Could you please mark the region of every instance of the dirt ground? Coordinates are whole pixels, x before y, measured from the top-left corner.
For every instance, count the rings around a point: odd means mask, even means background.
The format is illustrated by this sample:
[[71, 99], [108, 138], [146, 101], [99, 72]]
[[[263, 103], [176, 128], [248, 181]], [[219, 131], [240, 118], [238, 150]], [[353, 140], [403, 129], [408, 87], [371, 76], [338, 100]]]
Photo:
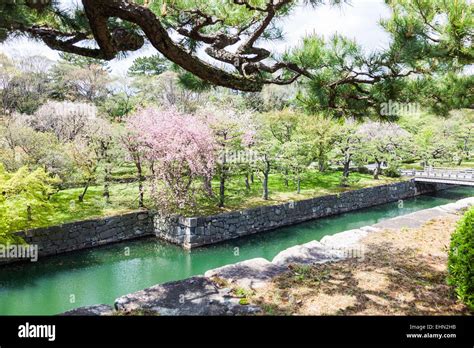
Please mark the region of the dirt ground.
[[419, 228], [394, 230], [387, 230], [370, 234], [362, 241], [367, 250], [363, 258], [309, 266], [291, 266], [288, 272], [275, 278], [269, 286], [258, 290], [251, 296], [250, 301], [262, 307], [267, 315], [450, 315], [471, 314], [465, 306], [457, 301], [452, 288], [446, 284], [447, 268], [447, 249], [458, 218], [454, 216], [432, 220]]

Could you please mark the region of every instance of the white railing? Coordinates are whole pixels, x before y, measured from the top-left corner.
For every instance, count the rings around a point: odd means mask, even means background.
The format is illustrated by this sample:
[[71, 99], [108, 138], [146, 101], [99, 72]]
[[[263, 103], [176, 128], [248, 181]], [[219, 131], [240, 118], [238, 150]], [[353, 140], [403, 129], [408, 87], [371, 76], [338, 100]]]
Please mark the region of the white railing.
[[458, 170], [450, 168], [434, 168], [428, 167], [423, 170], [401, 170], [401, 175], [424, 179], [422, 178], [431, 179], [437, 179], [449, 181], [461, 181], [474, 182], [474, 169], [462, 169]]

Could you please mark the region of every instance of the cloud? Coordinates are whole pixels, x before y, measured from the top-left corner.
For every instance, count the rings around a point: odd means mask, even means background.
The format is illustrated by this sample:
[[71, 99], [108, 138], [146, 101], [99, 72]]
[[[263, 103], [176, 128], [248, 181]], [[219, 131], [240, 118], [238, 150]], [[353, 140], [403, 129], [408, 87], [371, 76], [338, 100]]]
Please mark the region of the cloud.
[[282, 51], [298, 43], [303, 36], [315, 33], [323, 36], [327, 38], [337, 33], [356, 40], [361, 46], [370, 51], [380, 49], [388, 46], [389, 42], [389, 36], [379, 24], [380, 19], [390, 17], [390, 11], [382, 0], [356, 0], [352, 3], [334, 7], [324, 6], [319, 6], [313, 9], [303, 6], [298, 7], [293, 16], [285, 19], [283, 26], [286, 38], [284, 42], [274, 44], [275, 49]]

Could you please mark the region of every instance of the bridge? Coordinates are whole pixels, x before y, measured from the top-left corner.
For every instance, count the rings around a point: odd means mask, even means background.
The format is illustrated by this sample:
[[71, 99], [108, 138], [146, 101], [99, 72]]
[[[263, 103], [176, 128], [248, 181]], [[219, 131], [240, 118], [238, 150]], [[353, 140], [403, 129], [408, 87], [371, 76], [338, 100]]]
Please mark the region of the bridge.
[[415, 181], [421, 182], [434, 183], [440, 183], [457, 185], [474, 186], [474, 169], [465, 169], [437, 168], [427, 167], [423, 170], [401, 170], [401, 174], [404, 176], [413, 177]]

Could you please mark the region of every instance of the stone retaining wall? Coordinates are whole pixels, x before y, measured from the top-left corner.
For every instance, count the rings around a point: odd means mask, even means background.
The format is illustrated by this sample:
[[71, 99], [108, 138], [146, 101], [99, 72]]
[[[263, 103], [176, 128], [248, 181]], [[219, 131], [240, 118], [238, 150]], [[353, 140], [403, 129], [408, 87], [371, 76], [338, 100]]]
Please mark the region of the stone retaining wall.
[[[106, 218], [69, 223], [61, 225], [18, 232], [16, 234], [21, 237], [29, 244], [38, 246], [38, 257], [56, 254], [93, 247], [112, 243], [154, 234], [152, 214], [146, 211], [140, 211]], [[0, 263], [11, 262], [16, 260], [0, 260]]]
[[175, 217], [166, 220], [156, 217], [154, 222], [156, 235], [160, 238], [182, 246], [188, 249], [231, 239], [298, 223], [317, 218], [329, 216], [413, 197], [419, 195], [447, 188], [449, 185], [417, 183], [413, 181], [404, 181], [398, 183], [350, 191], [335, 195], [330, 195], [272, 206], [264, 206], [256, 208], [210, 216], [189, 218]]
[[[204, 217], [174, 217], [164, 221], [150, 212], [144, 211], [137, 212], [95, 220], [82, 221], [45, 228], [16, 232], [21, 237], [29, 244], [38, 246], [38, 257], [46, 256], [108, 244], [145, 236], [155, 235], [160, 238], [186, 248], [192, 248], [215, 243], [302, 222], [308, 220], [332, 215], [408, 198], [446, 188], [449, 185], [435, 184], [423, 184], [407, 181], [393, 184], [346, 192], [338, 195], [331, 195], [273, 206], [265, 206], [257, 208]], [[0, 259], [0, 264], [17, 260]]]

